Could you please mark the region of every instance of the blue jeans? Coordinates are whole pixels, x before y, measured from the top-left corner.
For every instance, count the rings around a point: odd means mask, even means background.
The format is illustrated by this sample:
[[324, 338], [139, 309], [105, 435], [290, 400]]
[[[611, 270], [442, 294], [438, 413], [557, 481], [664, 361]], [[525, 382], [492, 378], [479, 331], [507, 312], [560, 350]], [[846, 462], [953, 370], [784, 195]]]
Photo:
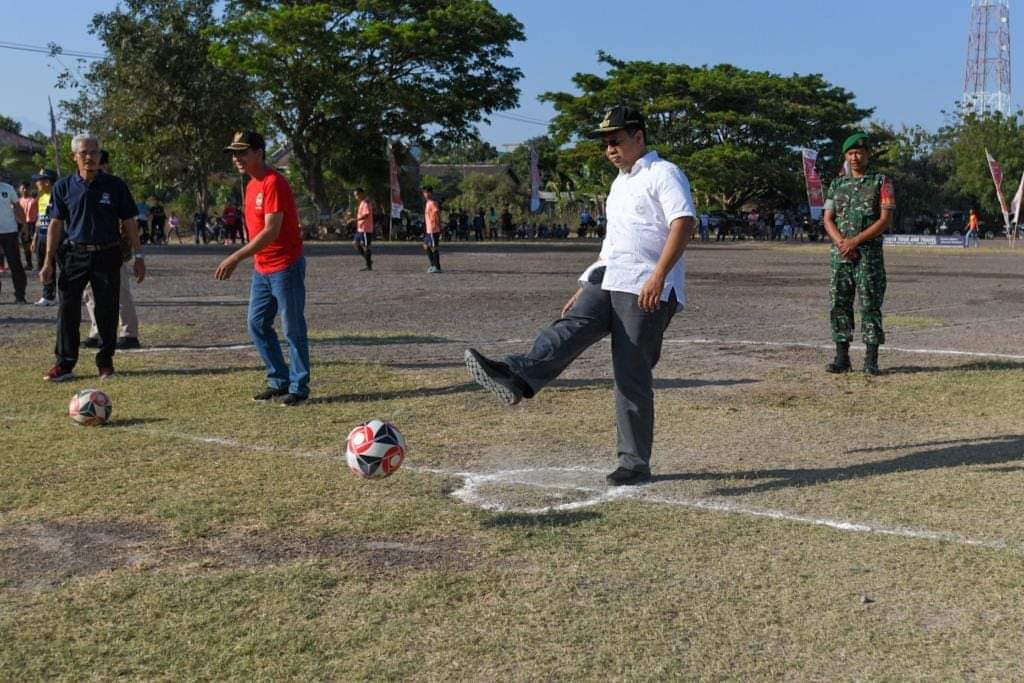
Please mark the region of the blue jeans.
[[[274, 389], [287, 388], [288, 392], [306, 398], [309, 392], [310, 363], [306, 321], [304, 316], [305, 296], [305, 258], [303, 257], [284, 270], [266, 275], [254, 272], [252, 281], [248, 314], [248, 324], [250, 335], [267, 368], [268, 386]], [[273, 326], [274, 319], [279, 310], [282, 318], [284, 334], [289, 346], [290, 369], [285, 361], [278, 338]]]

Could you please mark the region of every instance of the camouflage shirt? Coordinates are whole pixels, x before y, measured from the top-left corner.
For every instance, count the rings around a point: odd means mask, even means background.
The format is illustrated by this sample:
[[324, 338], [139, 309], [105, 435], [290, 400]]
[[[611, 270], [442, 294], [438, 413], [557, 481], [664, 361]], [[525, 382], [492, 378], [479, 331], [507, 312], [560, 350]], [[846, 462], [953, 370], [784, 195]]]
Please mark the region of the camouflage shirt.
[[[882, 209], [895, 209], [895, 195], [891, 180], [882, 174], [866, 174], [860, 177], [846, 176], [837, 177], [830, 185], [826, 197], [825, 210], [833, 210], [836, 224], [843, 237], [853, 237], [867, 228], [880, 218]], [[873, 245], [881, 245], [883, 239], [881, 234], [866, 244]]]

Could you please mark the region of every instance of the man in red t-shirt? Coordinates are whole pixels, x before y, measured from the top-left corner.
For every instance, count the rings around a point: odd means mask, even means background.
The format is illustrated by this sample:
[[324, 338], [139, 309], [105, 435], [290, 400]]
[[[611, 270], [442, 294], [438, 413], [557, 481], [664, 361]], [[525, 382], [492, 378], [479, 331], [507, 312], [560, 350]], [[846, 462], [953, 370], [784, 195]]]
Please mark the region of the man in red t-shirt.
[[372, 271], [371, 247], [374, 231], [374, 215], [373, 208], [363, 188], [356, 188], [354, 196], [358, 204], [356, 220], [356, 229], [353, 244], [363, 257], [366, 265], [360, 271]]
[[[310, 366], [306, 320], [304, 315], [305, 297], [305, 260], [297, 210], [292, 190], [288, 182], [278, 171], [267, 165], [264, 139], [257, 132], [238, 132], [225, 150], [230, 152], [237, 170], [250, 176], [244, 198], [244, 214], [250, 242], [222, 260], [215, 273], [216, 280], [228, 280], [240, 262], [252, 256], [255, 266], [251, 287], [248, 317], [250, 335], [267, 368], [267, 388], [252, 397], [257, 401], [270, 401], [280, 397], [284, 406], [298, 406], [309, 396]], [[278, 310], [281, 314], [289, 352], [290, 367], [285, 361], [273, 323]]]
[[427, 273], [441, 273], [439, 253], [439, 245], [441, 234], [441, 214], [439, 204], [433, 197], [433, 191], [431, 187], [424, 187], [422, 191], [425, 204], [424, 214], [425, 220], [424, 248], [427, 252], [430, 263]]

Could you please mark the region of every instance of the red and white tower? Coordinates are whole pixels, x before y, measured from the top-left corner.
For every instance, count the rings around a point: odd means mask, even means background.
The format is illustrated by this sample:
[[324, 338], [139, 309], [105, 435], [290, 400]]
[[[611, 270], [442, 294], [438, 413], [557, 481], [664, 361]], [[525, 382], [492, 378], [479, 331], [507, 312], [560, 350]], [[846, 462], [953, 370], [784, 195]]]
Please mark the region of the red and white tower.
[[1009, 0], [972, 0], [972, 4], [963, 95], [964, 109], [981, 115], [998, 112], [1009, 116], [1011, 108], [1011, 65], [1009, 13]]

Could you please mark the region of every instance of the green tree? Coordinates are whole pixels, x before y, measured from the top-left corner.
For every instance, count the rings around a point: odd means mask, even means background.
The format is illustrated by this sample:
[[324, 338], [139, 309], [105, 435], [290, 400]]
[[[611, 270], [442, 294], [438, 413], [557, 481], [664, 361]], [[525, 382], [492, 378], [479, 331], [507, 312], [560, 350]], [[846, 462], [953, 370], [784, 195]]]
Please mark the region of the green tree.
[[296, 166], [321, 213], [330, 211], [331, 203], [325, 177], [330, 168], [351, 182], [370, 186], [385, 182], [387, 164], [383, 161], [386, 137], [401, 138], [410, 143], [426, 141], [432, 130], [456, 138], [492, 112], [514, 107], [518, 100], [517, 80], [522, 76], [520, 70], [505, 63], [511, 55], [510, 42], [523, 39], [522, 26], [513, 16], [499, 13], [487, 0], [328, 0], [282, 3], [275, 0], [228, 0], [225, 23], [214, 31], [216, 60], [247, 75], [260, 94], [263, 115], [290, 141]]
[[951, 123], [941, 129], [938, 134], [940, 144], [948, 147], [949, 155], [947, 167], [951, 170], [946, 189], [951, 192], [959, 192], [973, 200], [984, 212], [998, 216], [1002, 222], [1000, 206], [994, 188], [985, 154], [986, 148], [1000, 164], [1004, 175], [1003, 191], [1008, 205], [1014, 195], [1024, 167], [1024, 123], [1021, 112], [1007, 117], [999, 113], [980, 117], [972, 113], [956, 113]]
[[499, 152], [492, 144], [481, 139], [478, 134], [474, 133], [462, 139], [455, 139], [439, 138], [425, 153], [422, 160], [424, 163], [443, 164], [465, 164], [495, 162], [499, 156]]
[[213, 63], [209, 58], [210, 40], [205, 32], [214, 25], [213, 0], [127, 0], [114, 11], [94, 15], [89, 31], [99, 37], [107, 48], [108, 58], [95, 62], [85, 74], [85, 81], [78, 98], [64, 103], [71, 127], [94, 132], [115, 155], [118, 172], [139, 186], [137, 194], [146, 194], [168, 187], [178, 192], [192, 190], [199, 206], [208, 206], [210, 173], [230, 170], [229, 161], [222, 150], [233, 131], [252, 126], [254, 105], [248, 82], [235, 73]]
[[451, 201], [451, 205], [464, 207], [470, 212], [474, 213], [481, 208], [486, 211], [493, 207], [499, 214], [507, 207], [511, 207], [514, 213], [523, 209], [526, 198], [520, 189], [507, 174], [494, 175], [490, 174], [471, 174], [464, 177], [458, 184], [458, 193]]
[[608, 75], [576, 74], [572, 80], [582, 95], [547, 91], [539, 99], [552, 103], [558, 113], [551, 126], [557, 143], [578, 138], [595, 127], [601, 112], [614, 105], [626, 103], [641, 107], [647, 117], [649, 142], [669, 158], [683, 165], [698, 191], [726, 209], [735, 209], [749, 200], [799, 196], [800, 146], [819, 149], [826, 166], [834, 161], [843, 138], [873, 110], [855, 107], [853, 94], [829, 83], [819, 74], [783, 76], [767, 72], [750, 71], [724, 64], [710, 67], [640, 61], [621, 61], [601, 52], [598, 59], [608, 66]]
[[22, 125], [10, 117], [0, 114], [0, 130], [21, 134], [22, 130]]

